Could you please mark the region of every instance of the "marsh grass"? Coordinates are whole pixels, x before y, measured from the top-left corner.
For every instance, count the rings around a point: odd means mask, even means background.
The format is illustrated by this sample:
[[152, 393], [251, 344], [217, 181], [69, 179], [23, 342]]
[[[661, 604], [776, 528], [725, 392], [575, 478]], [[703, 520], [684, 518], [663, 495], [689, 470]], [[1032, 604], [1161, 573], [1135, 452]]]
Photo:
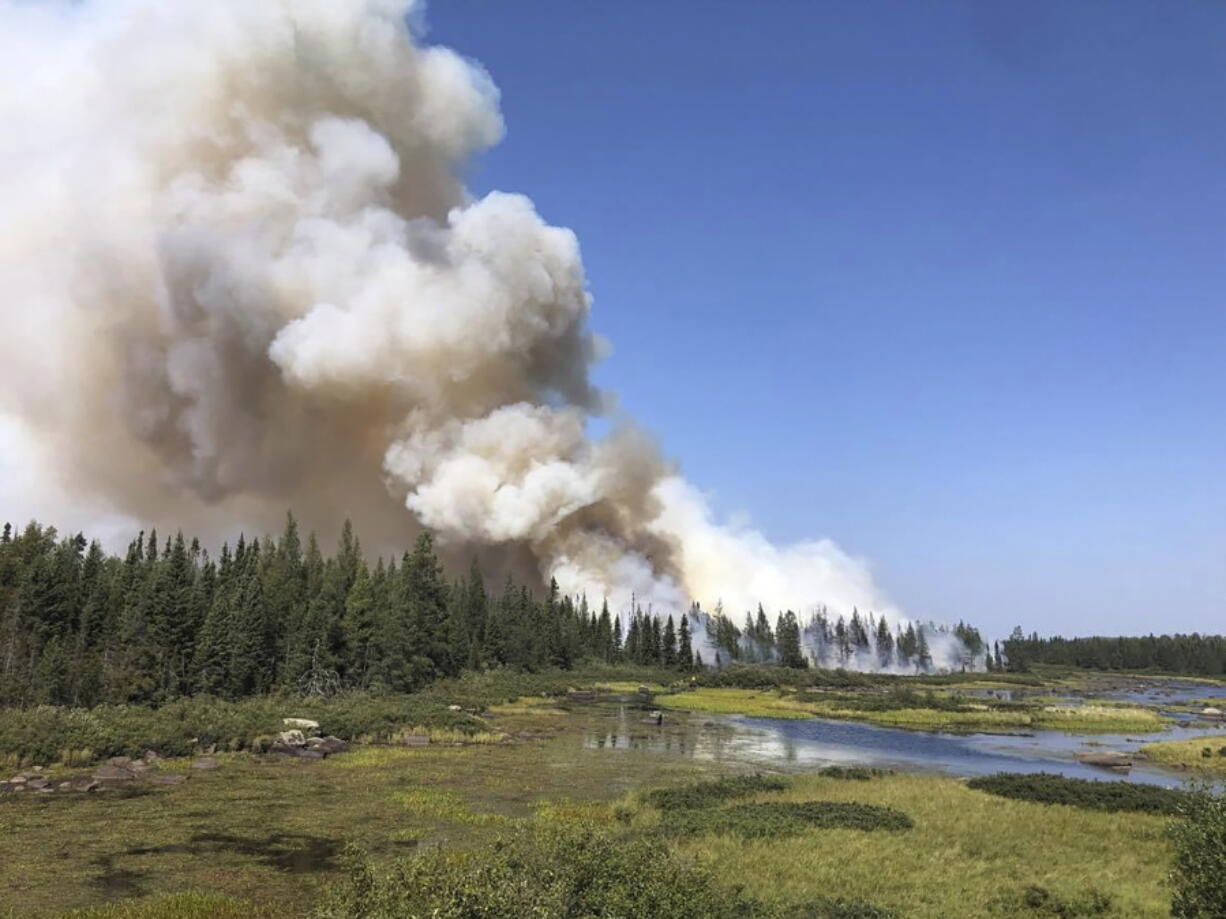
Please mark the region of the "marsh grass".
[[507, 826], [512, 820], [502, 814], [476, 813], [459, 793], [428, 788], [417, 788], [407, 791], [394, 793], [391, 797], [393, 802], [404, 809], [407, 814], [416, 821], [475, 826]]
[[904, 729], [938, 731], [980, 731], [1057, 730], [1074, 733], [1133, 733], [1162, 731], [1168, 724], [1153, 711], [1135, 706], [1104, 704], [1078, 706], [1044, 705], [1028, 702], [994, 702], [964, 699], [934, 691], [918, 692], [907, 687], [883, 691], [846, 692], [794, 691], [776, 688], [756, 689], [706, 687], [659, 697], [656, 704], [676, 710], [757, 717], [796, 719], [815, 717], [856, 721]]
[[[129, 901], [64, 913], [59, 919], [278, 919], [282, 914], [270, 907], [260, 907], [247, 901], [206, 893], [187, 892]], [[17, 913], [11, 913], [12, 918], [16, 919]]]
[[1226, 777], [1226, 735], [1208, 735], [1199, 737], [1175, 741], [1160, 741], [1141, 746], [1141, 752], [1155, 762], [1175, 767], [1191, 769], [1212, 776]]
[[892, 808], [855, 802], [829, 801], [764, 801], [723, 807], [665, 811], [658, 828], [667, 835], [682, 836], [716, 835], [755, 839], [772, 839], [798, 835], [813, 829], [836, 829], [862, 831], [901, 831], [911, 829], [914, 824], [906, 814]]
[[801, 903], [816, 890], [829, 897], [867, 901], [911, 919], [993, 919], [1044, 914], [1010, 911], [999, 898], [1005, 888], [1041, 887], [1063, 902], [1079, 902], [1102, 890], [1112, 893], [1111, 907], [1104, 915], [1119, 919], [1157, 919], [1168, 915], [1171, 901], [1163, 880], [1171, 857], [1164, 816], [1135, 813], [1107, 813], [1002, 799], [968, 789], [963, 782], [948, 778], [900, 774], [864, 783], [839, 781], [814, 775], [795, 776], [788, 790], [774, 794], [774, 799], [849, 801], [888, 807], [909, 815], [915, 826], [906, 832], [864, 832], [847, 829], [828, 829], [792, 837], [747, 839], [729, 834], [677, 838], [678, 851], [694, 856], [717, 872], [743, 878], [748, 893], [769, 902]]
[[[221, 769], [195, 775], [181, 786], [132, 794], [16, 796], [0, 802], [0, 887], [15, 918], [42, 919], [72, 907], [123, 899], [126, 908], [149, 904], [149, 912], [101, 914], [100, 919], [197, 919], [194, 914], [157, 913], [158, 896], [191, 889], [275, 906], [273, 916], [304, 915], [341, 870], [341, 853], [348, 840], [363, 846], [377, 868], [412, 852], [475, 853], [523, 823], [583, 824], [658, 837], [683, 861], [695, 861], [713, 873], [720, 885], [744, 883], [747, 895], [788, 919], [875, 919], [891, 913], [911, 919], [977, 919], [1032, 915], [994, 905], [1003, 892], [1041, 887], [1066, 904], [1083, 901], [1094, 890], [1110, 891], [1112, 919], [1157, 919], [1171, 908], [1164, 878], [1172, 856], [1164, 817], [1140, 813], [1108, 813], [1005, 799], [972, 790], [956, 779], [899, 773], [861, 782], [808, 773], [790, 776], [787, 789], [755, 793], [744, 802], [846, 802], [890, 808], [910, 816], [915, 826], [900, 832], [816, 828], [780, 838], [746, 838], [735, 834], [665, 835], [654, 832], [663, 814], [643, 802], [636, 789], [686, 784], [737, 769], [736, 761], [713, 764], [636, 748], [609, 752], [584, 745], [592, 730], [607, 731], [609, 714], [578, 705], [566, 718], [525, 711], [493, 717], [484, 730], [506, 733], [548, 732], [551, 739], [510, 744], [363, 748], [316, 763], [240, 753], [220, 756]], [[698, 731], [703, 716], [672, 718], [677, 730]], [[411, 807], [395, 803], [404, 792]]]

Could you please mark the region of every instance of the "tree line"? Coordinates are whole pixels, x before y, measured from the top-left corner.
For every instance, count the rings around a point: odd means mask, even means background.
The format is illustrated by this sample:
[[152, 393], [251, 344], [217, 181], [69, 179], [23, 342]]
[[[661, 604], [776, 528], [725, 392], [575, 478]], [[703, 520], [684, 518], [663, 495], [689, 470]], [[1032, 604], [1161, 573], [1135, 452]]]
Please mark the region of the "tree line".
[[1057, 636], [1041, 639], [1036, 632], [1027, 637], [1018, 626], [1003, 644], [1003, 660], [998, 646], [995, 663], [1011, 670], [1024, 671], [1033, 664], [1065, 665], [1098, 670], [1152, 670], [1208, 676], [1226, 676], [1226, 636], [1193, 634], [1068, 638]]
[[692, 647], [689, 621], [632, 610], [626, 635], [605, 602], [596, 610], [585, 599], [561, 596], [555, 582], [540, 596], [509, 578], [499, 591], [490, 592], [475, 561], [465, 577], [448, 580], [436, 556], [431, 535], [424, 532], [401, 558], [367, 563], [351, 524], [345, 524], [335, 553], [325, 556], [313, 534], [303, 541], [291, 514], [280, 537], [237, 541], [223, 546], [217, 558], [179, 533], [162, 541], [156, 532], [141, 533], [119, 557], [77, 534], [61, 539], [54, 528], [32, 523], [19, 533], [6, 524], [0, 537], [0, 705], [157, 703], [201, 692], [231, 699], [277, 691], [325, 693], [342, 687], [410, 691], [469, 667], [568, 668], [580, 660], [622, 661], [687, 670], [703, 663]]

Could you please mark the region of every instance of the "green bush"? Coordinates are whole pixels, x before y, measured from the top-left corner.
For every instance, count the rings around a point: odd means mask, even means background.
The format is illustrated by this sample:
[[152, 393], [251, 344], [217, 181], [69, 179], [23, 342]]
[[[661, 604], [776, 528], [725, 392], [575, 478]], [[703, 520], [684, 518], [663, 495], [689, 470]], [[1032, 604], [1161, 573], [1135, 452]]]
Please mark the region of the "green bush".
[[1214, 793], [1206, 786], [1185, 795], [1178, 810], [1179, 819], [1173, 823], [1170, 830], [1176, 852], [1175, 864], [1170, 877], [1173, 889], [1172, 915], [1184, 919], [1218, 919], [1226, 915], [1226, 797]]
[[652, 790], [645, 797], [647, 803], [662, 810], [695, 809], [713, 806], [735, 798], [745, 797], [760, 792], [781, 791], [788, 787], [788, 782], [780, 777], [753, 775], [749, 776], [737, 776], [697, 782], [685, 786]]
[[971, 779], [968, 783], [969, 787], [1002, 797], [1045, 804], [1062, 804], [1107, 812], [1130, 811], [1159, 814], [1175, 814], [1186, 799], [1188, 794], [1179, 790], [1146, 784], [1117, 781], [1096, 781], [1072, 778], [1046, 773], [1023, 774], [1017, 773], [1000, 773]]
[[749, 838], [776, 838], [796, 835], [810, 828], [900, 831], [912, 828], [913, 822], [909, 816], [892, 808], [853, 802], [816, 801], [796, 802], [772, 801], [739, 805], [727, 808], [666, 811], [660, 827], [663, 832], [672, 835], [733, 835]]
[[818, 774], [824, 777], [842, 780], [865, 781], [888, 776], [894, 774], [894, 770], [865, 767], [833, 765], [820, 769]]
[[746, 898], [736, 889], [717, 885], [710, 872], [681, 860], [661, 841], [586, 827], [553, 826], [537, 828], [523, 827], [489, 847], [467, 852], [432, 850], [379, 871], [360, 852], [348, 853], [348, 879], [331, 891], [312, 915], [316, 919], [545, 919], [622, 919], [629, 916], [657, 919], [746, 919], [779, 915]]
[[[562, 695], [572, 688], [618, 676], [654, 681], [666, 672], [651, 669], [594, 667], [579, 671], [552, 670], [539, 673], [500, 671], [468, 674], [433, 684], [417, 694], [403, 694], [356, 691], [325, 698], [271, 695], [231, 701], [209, 696], [183, 697], [160, 706], [102, 705], [87, 709], [47, 706], [28, 708], [0, 708], [0, 760], [10, 760], [14, 766], [45, 765], [69, 759], [83, 761], [82, 750], [98, 760], [120, 755], [135, 756], [150, 748], [164, 756], [183, 756], [211, 746], [221, 750], [259, 750], [271, 736], [282, 730], [282, 717], [304, 717], [320, 722], [321, 731], [346, 739], [388, 739], [406, 728], [416, 726], [476, 734], [490, 727], [473, 713], [521, 696]], [[451, 711], [451, 705], [460, 705], [464, 712]]]
[[25, 709], [0, 709], [0, 756], [22, 765], [49, 764], [70, 758], [81, 761], [80, 751], [90, 751], [94, 758], [138, 755], [149, 748], [164, 756], [185, 756], [200, 748], [231, 750], [258, 748], [267, 737], [282, 730], [283, 717], [303, 717], [318, 721], [322, 731], [348, 740], [360, 737], [387, 738], [403, 727], [417, 725], [475, 733], [489, 729], [482, 720], [467, 714], [450, 711], [442, 702], [424, 695], [377, 695], [369, 693], [350, 693], [326, 699], [291, 697], [255, 697], [233, 702], [205, 696], [175, 700], [160, 707], [106, 705], [87, 710], [47, 706]]

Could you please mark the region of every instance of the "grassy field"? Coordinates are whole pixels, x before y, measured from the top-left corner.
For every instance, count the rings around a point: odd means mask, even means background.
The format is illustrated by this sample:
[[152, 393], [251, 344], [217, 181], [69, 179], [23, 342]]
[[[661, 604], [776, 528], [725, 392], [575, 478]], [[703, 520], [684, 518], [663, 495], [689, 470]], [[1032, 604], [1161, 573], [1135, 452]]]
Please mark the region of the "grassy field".
[[946, 695], [913, 693], [902, 694], [798, 693], [773, 689], [701, 688], [656, 697], [656, 705], [681, 711], [791, 719], [816, 717], [860, 721], [890, 727], [922, 730], [1008, 732], [1023, 730], [1056, 730], [1078, 733], [1160, 732], [1168, 724], [1154, 712], [1141, 707], [1104, 704], [1074, 706], [1039, 703], [1007, 703], [992, 705], [973, 700], [955, 700]]
[[943, 778], [895, 775], [864, 782], [850, 782], [816, 776], [797, 777], [788, 791], [768, 796], [780, 800], [852, 801], [898, 810], [913, 819], [914, 828], [900, 833], [868, 833], [844, 829], [818, 830], [784, 839], [748, 840], [733, 836], [709, 836], [679, 843], [681, 848], [716, 869], [717, 874], [743, 879], [750, 893], [769, 901], [797, 901], [817, 891], [829, 896], [866, 900], [912, 919], [1059, 915], [1063, 913], [1027, 911], [1024, 902], [1027, 887], [1044, 888], [1058, 901], [1068, 904], [1092, 902], [1097, 894], [1110, 896], [1110, 905], [1101, 915], [1142, 919], [1169, 915], [1169, 897], [1163, 882], [1169, 859], [1164, 818], [1134, 814], [1108, 814], [1061, 806], [1009, 801], [968, 789], [962, 782]]
[[1211, 735], [1177, 741], [1167, 741], [1151, 743], [1142, 747], [1141, 751], [1153, 761], [1167, 765], [1194, 770], [1215, 777], [1226, 778], [1226, 735]]
[[[738, 768], [640, 749], [599, 749], [584, 740], [609, 728], [607, 710], [533, 698], [498, 706], [489, 716], [491, 731], [517, 740], [495, 744], [366, 747], [316, 763], [244, 753], [224, 754], [219, 770], [193, 775], [185, 785], [86, 795], [17, 796], [0, 801], [0, 882], [11, 917], [48, 917], [110, 900], [123, 902], [81, 915], [94, 919], [176, 919], [301, 914], [338, 875], [344, 843], [356, 842], [384, 862], [438, 846], [462, 849], [482, 845], [526, 821], [579, 823], [650, 832], [661, 818], [644, 791]], [[812, 826], [780, 839], [704, 833], [702, 821], [666, 838], [679, 854], [712, 868], [718, 878], [745, 884], [749, 895], [785, 907], [821, 897], [873, 903], [911, 919], [1060, 915], [1026, 910], [1027, 888], [1043, 889], [1049, 905], [1096, 903], [1097, 892], [1110, 895], [1110, 906], [1089, 915], [1142, 917], [1166, 915], [1169, 898], [1162, 881], [1170, 857], [1160, 817], [1112, 814], [1008, 800], [969, 789], [958, 779], [893, 774], [856, 782], [813, 774], [789, 778], [787, 790], [750, 795], [748, 802], [843, 802], [904, 814], [911, 826], [886, 832]], [[701, 727], [700, 716], [674, 725], [678, 745]], [[637, 730], [636, 714], [613, 730]]]

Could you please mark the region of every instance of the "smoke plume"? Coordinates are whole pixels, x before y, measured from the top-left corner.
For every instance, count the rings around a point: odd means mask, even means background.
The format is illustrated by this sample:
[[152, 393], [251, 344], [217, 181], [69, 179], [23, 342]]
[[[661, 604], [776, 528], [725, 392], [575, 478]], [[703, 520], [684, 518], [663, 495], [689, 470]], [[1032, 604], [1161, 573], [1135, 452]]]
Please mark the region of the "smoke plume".
[[460, 181], [467, 158], [499, 141], [503, 129], [495, 86], [482, 68], [445, 48], [425, 45], [409, 26], [419, 11], [406, 0], [94, 0], [30, 3], [0, 0], [0, 289], [4, 290], [0, 409], [38, 455], [39, 481], [71, 499], [140, 519], [218, 533], [234, 522], [273, 532], [287, 507], [325, 530], [346, 516], [376, 545], [401, 546], [423, 525], [454, 553], [503, 558], [573, 592], [684, 610], [691, 598], [727, 608], [868, 610], [897, 619], [862, 565], [825, 540], [777, 548], [756, 532], [719, 525], [701, 494], [677, 474], [645, 433], [622, 421], [605, 440], [589, 439], [586, 422], [606, 409], [588, 374], [603, 345], [589, 328], [590, 301], [575, 235], [544, 222], [524, 196], [497, 192], [475, 200]]

